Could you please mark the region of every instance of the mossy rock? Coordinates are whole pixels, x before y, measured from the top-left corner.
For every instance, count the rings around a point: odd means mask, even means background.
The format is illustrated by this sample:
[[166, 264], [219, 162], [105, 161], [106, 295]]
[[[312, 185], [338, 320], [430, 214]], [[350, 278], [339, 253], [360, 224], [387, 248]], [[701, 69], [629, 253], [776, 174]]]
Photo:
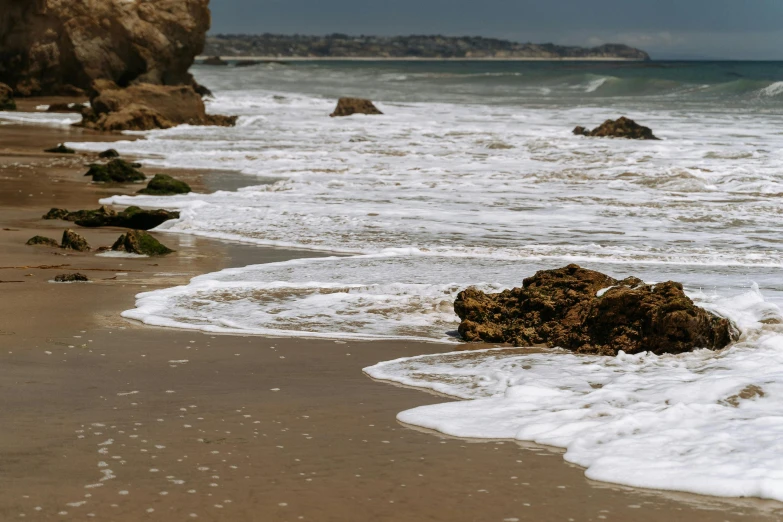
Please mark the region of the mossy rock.
[[75, 154], [75, 150], [71, 149], [67, 147], [62, 143], [57, 146], [43, 151], [49, 153], [70, 154]]
[[121, 155], [114, 149], [106, 149], [108, 150], [102, 152], [98, 154], [98, 157], [102, 159], [110, 159], [117, 158]]
[[66, 220], [69, 215], [69, 211], [65, 209], [55, 208], [51, 208], [48, 213], [42, 216], [42, 219], [46, 220], [50, 220], [59, 219]]
[[72, 274], [60, 274], [55, 277], [54, 281], [59, 283], [76, 282], [90, 282], [89, 278], [83, 274], [79, 273]]
[[156, 174], [148, 184], [146, 188], [139, 191], [138, 194], [156, 195], [160, 196], [180, 194], [185, 194], [191, 192], [191, 187], [186, 183], [182, 181], [165, 174]]
[[122, 183], [126, 183], [146, 180], [146, 176], [137, 169], [139, 164], [129, 163], [121, 159], [114, 159], [105, 165], [97, 164], [92, 164], [85, 176], [92, 176], [93, 182]]
[[160, 256], [175, 252], [163, 245], [151, 235], [141, 230], [130, 230], [126, 233], [119, 237], [112, 247], [112, 251], [122, 251], [141, 255], [154, 256]]
[[34, 236], [26, 242], [26, 245], [33, 246], [37, 245], [58, 248], [60, 247], [60, 244], [54, 239], [42, 236]]
[[90, 251], [91, 248], [85, 238], [68, 228], [63, 234], [61, 248], [83, 252]]

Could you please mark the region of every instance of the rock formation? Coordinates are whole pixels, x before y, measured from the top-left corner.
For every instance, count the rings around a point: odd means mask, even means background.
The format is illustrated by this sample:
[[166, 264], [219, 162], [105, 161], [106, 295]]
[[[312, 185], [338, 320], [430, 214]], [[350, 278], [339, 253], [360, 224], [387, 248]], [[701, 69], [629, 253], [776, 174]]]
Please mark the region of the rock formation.
[[61, 245], [61, 248], [84, 252], [92, 250], [87, 241], [83, 237], [72, 230], [68, 229], [63, 234]]
[[622, 117], [616, 120], [607, 120], [601, 125], [591, 131], [583, 127], [578, 126], [573, 130], [573, 134], [591, 137], [611, 137], [642, 140], [658, 140], [650, 128], [638, 124], [634, 121], [626, 117]]
[[33, 246], [38, 246], [36, 245], [58, 248], [61, 246], [55, 239], [42, 236], [34, 236], [26, 242], [26, 245]]
[[0, 12], [0, 81], [9, 84], [18, 95], [27, 96], [35, 95], [76, 94], [90, 89], [93, 81], [99, 79], [110, 80], [123, 87], [138, 82], [166, 85], [190, 85], [194, 82], [188, 71], [196, 56], [202, 52], [206, 34], [211, 22], [208, 0], [3, 0]]
[[83, 210], [72, 212], [64, 209], [52, 208], [42, 219], [60, 219], [73, 222], [79, 226], [91, 228], [110, 226], [143, 230], [149, 230], [158, 226], [166, 221], [179, 218], [180, 213], [161, 209], [153, 210], [144, 210], [135, 206], [130, 207], [118, 213], [103, 206], [95, 210]]
[[98, 154], [98, 157], [102, 159], [111, 159], [120, 157], [120, 154], [114, 149], [108, 149]]
[[107, 131], [166, 129], [182, 124], [201, 125], [234, 126], [237, 116], [208, 115], [202, 98], [191, 85], [166, 86], [141, 83], [122, 88], [112, 81], [99, 80], [93, 83], [91, 98], [91, 107], [82, 112], [83, 120], [79, 125], [91, 129]]
[[43, 150], [47, 153], [70, 154], [75, 154], [75, 150], [71, 149], [67, 147], [62, 143], [57, 145], [59, 146]]
[[541, 271], [523, 281], [523, 287], [505, 291], [498, 294], [486, 294], [474, 288], [469, 288], [458, 295], [454, 308], [461, 321], [459, 332], [465, 340], [512, 344], [516, 346], [543, 345], [562, 348], [585, 354], [615, 355], [621, 350], [630, 353], [649, 351], [657, 354], [685, 352], [700, 348], [721, 349], [737, 338], [737, 333], [728, 320], [714, 315], [695, 305], [684, 293], [681, 284], [670, 281], [650, 286], [635, 277], [619, 281], [601, 273], [570, 265], [561, 269]]
[[140, 230], [130, 230], [126, 233], [119, 237], [112, 247], [112, 251], [122, 251], [141, 255], [156, 256], [166, 255], [175, 251], [166, 247], [156, 240], [152, 235]]
[[139, 194], [154, 195], [160, 196], [180, 194], [185, 194], [191, 192], [191, 187], [186, 183], [182, 181], [165, 174], [156, 174], [150, 181], [145, 189], [138, 191]]
[[0, 83], [0, 111], [14, 111], [17, 109], [16, 104], [13, 98], [13, 90], [7, 85], [3, 83]]
[[383, 114], [371, 101], [367, 99], [342, 97], [344, 98], [339, 98], [336, 110], [329, 116], [334, 117], [349, 116], [355, 114], [379, 115]]
[[83, 274], [79, 273], [75, 273], [71, 274], [60, 274], [55, 277], [54, 281], [59, 283], [80, 282], [90, 282], [89, 278]]
[[146, 180], [146, 176], [136, 168], [135, 164], [128, 163], [121, 159], [113, 159], [107, 164], [92, 164], [85, 176], [92, 176], [92, 182], [121, 183], [128, 183]]

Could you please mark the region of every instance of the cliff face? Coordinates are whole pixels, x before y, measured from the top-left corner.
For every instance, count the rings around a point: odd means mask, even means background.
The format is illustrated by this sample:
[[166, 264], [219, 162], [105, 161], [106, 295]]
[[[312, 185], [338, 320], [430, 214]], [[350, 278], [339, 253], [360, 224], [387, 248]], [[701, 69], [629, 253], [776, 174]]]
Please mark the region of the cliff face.
[[167, 85], [191, 84], [193, 79], [188, 72], [195, 56], [202, 52], [211, 21], [208, 0], [0, 0], [0, 82], [7, 83], [21, 96], [71, 93], [89, 89], [94, 79], [108, 79], [122, 86], [140, 82]]

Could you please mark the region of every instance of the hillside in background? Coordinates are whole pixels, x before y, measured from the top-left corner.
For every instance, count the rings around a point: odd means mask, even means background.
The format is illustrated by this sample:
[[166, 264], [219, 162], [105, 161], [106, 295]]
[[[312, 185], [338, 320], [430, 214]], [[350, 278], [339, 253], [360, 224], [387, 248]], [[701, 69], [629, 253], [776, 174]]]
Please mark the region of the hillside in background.
[[621, 44], [606, 44], [598, 47], [588, 48], [547, 44], [519, 43], [497, 39], [478, 37], [408, 36], [384, 37], [335, 34], [324, 36], [284, 35], [267, 34], [255, 35], [226, 35], [220, 34], [208, 37], [204, 55], [213, 56], [241, 56], [305, 58], [433, 58], [494, 59], [619, 59], [645, 61], [651, 59], [646, 52]]

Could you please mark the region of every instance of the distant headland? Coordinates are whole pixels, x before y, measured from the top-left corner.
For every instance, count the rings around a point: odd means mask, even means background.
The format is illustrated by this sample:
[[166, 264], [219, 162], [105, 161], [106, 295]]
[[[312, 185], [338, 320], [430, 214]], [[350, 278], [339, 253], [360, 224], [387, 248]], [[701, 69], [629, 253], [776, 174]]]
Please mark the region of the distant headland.
[[608, 60], [649, 61], [650, 57], [646, 52], [623, 44], [607, 44], [590, 48], [547, 44], [520, 43], [499, 39], [479, 37], [451, 37], [436, 35], [421, 35], [388, 37], [372, 36], [351, 36], [343, 34], [334, 34], [322, 36], [267, 34], [258, 35], [236, 34], [220, 34], [208, 36], [203, 55], [228, 58], [305, 59], [383, 59], [414, 60], [418, 59], [459, 60]]

